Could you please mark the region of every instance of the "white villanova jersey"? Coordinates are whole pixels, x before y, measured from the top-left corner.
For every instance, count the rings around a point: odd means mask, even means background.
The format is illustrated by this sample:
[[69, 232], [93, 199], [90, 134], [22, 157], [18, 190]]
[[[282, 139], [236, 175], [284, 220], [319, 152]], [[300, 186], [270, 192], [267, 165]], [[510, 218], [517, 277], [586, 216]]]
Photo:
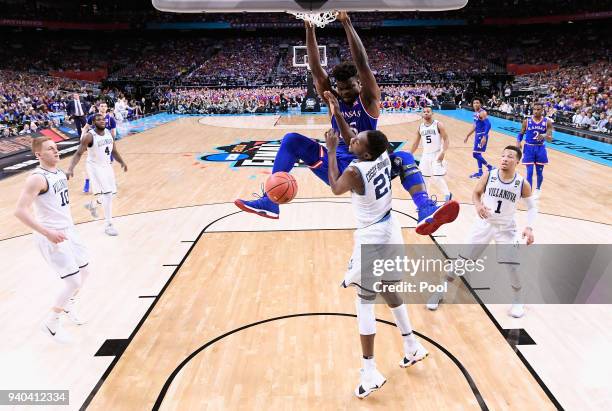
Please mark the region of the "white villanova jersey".
[[88, 153], [87, 162], [93, 164], [101, 166], [110, 166], [112, 160], [110, 160], [114, 142], [111, 132], [107, 129], [104, 129], [103, 135], [99, 135], [94, 128], [91, 132], [93, 139], [92, 146], [88, 148]]
[[40, 224], [46, 228], [53, 229], [65, 229], [73, 226], [73, 222], [70, 210], [67, 178], [63, 171], [58, 169], [55, 173], [38, 167], [31, 173], [42, 175], [47, 181], [48, 187], [46, 192], [40, 194], [35, 198], [33, 203], [36, 216]]
[[438, 120], [434, 120], [430, 125], [426, 125], [425, 122], [422, 122], [419, 129], [419, 132], [421, 136], [421, 142], [423, 149], [423, 153], [433, 153], [441, 150], [441, 139], [438, 127]]
[[391, 185], [391, 162], [388, 153], [384, 152], [375, 161], [355, 161], [350, 164], [359, 170], [364, 183], [364, 194], [362, 195], [352, 192], [351, 199], [354, 211], [358, 224], [358, 228], [362, 228], [376, 223], [390, 213], [392, 200]]
[[523, 182], [523, 178], [520, 174], [515, 173], [514, 179], [508, 182], [504, 182], [499, 178], [499, 169], [494, 169], [490, 171], [482, 199], [483, 204], [491, 210], [491, 216], [486, 220], [490, 223], [495, 224], [507, 224], [513, 222], [518, 202], [521, 197]]

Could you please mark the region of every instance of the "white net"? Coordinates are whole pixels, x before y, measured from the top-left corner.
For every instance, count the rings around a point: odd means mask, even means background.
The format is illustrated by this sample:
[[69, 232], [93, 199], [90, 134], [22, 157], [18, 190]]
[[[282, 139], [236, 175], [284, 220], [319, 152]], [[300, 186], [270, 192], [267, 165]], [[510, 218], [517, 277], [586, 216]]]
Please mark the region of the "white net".
[[325, 27], [328, 24], [336, 20], [338, 12], [334, 11], [326, 11], [328, 12], [314, 13], [293, 12], [289, 12], [297, 18], [308, 22], [311, 24], [321, 28]]

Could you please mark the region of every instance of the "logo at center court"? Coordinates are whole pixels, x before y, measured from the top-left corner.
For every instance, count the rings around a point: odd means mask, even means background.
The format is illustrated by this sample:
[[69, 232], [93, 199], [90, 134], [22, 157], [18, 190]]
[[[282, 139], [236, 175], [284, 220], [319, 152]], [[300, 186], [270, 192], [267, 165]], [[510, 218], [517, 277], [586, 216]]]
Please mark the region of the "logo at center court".
[[[281, 140], [269, 141], [262, 141], [252, 140], [225, 146], [216, 147], [217, 153], [198, 155], [198, 160], [205, 162], [229, 162], [231, 167], [272, 167], [275, 159], [280, 147]], [[404, 143], [400, 142], [389, 142], [394, 151]], [[305, 166], [300, 160], [295, 166]], [[316, 140], [320, 145], [324, 141]]]

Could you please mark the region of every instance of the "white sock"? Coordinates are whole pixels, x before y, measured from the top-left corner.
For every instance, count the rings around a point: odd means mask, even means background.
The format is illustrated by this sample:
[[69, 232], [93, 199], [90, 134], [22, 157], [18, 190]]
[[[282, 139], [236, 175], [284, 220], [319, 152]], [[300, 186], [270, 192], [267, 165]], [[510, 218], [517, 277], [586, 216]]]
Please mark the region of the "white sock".
[[111, 225], [112, 223], [112, 194], [108, 193], [110, 194], [102, 194], [101, 197], [102, 205], [104, 210], [106, 225]]
[[403, 303], [402, 305], [390, 309], [395, 319], [396, 324], [400, 331], [402, 335], [404, 346], [405, 351], [411, 351], [417, 343], [416, 339], [414, 335], [408, 315], [406, 307]]
[[371, 358], [365, 359], [367, 358], [362, 358], [362, 366], [365, 371], [369, 371], [374, 370], [376, 369], [376, 365], [373, 355]]
[[513, 285], [512, 287], [513, 293], [512, 303], [515, 304], [521, 304], [522, 302], [522, 287], [517, 287]]
[[443, 176], [436, 176], [435, 175], [434, 180], [445, 196], [448, 196], [450, 193], [448, 186]]
[[73, 309], [75, 304], [76, 304], [76, 297], [74, 296], [69, 299], [64, 308], [64, 312], [68, 313]]

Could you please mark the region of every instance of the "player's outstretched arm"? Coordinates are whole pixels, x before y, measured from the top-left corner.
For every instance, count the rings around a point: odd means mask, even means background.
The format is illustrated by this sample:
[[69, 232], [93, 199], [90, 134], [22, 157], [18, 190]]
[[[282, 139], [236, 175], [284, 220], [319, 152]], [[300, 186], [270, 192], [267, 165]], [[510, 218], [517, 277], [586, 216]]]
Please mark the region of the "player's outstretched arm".
[[489, 218], [491, 215], [491, 210], [483, 204], [481, 200], [484, 193], [489, 176], [489, 172], [485, 171], [483, 175], [479, 180], [473, 192], [472, 200], [476, 208], [477, 213], [480, 218], [485, 219]]
[[472, 127], [470, 131], [464, 139], [464, 143], [468, 143], [467, 142], [469, 138], [475, 131], [475, 125], [476, 124], [472, 125]]
[[517, 136], [517, 144], [516, 142], [517, 147], [521, 148], [521, 144], [525, 134], [527, 127], [527, 120], [523, 120], [520, 133]]
[[348, 167], [341, 176], [337, 164], [336, 151], [338, 144], [339, 136], [336, 130], [330, 129], [325, 134], [326, 146], [328, 150], [328, 178], [329, 184], [334, 195], [340, 195], [352, 190], [354, 190], [362, 195], [364, 191], [363, 183], [358, 171], [353, 167]]
[[522, 234], [522, 238], [526, 239], [526, 244], [529, 245], [534, 242], [533, 228], [537, 214], [537, 204], [535, 200], [532, 196], [532, 190], [530, 184], [524, 179], [521, 194], [521, 196], [524, 200], [527, 206], [527, 225], [524, 229]]
[[27, 179], [23, 190], [18, 200], [14, 214], [20, 221], [33, 230], [45, 236], [52, 242], [56, 244], [65, 240], [66, 236], [61, 232], [54, 230], [48, 229], [39, 224], [30, 211], [34, 199], [40, 194], [48, 190], [48, 184], [46, 179], [39, 174], [32, 174]]
[[352, 57], [357, 69], [360, 81], [362, 85], [362, 95], [367, 109], [374, 117], [378, 117], [380, 109], [379, 105], [381, 98], [381, 92], [374, 75], [370, 68], [367, 53], [363, 44], [352, 24], [346, 12], [343, 11], [338, 14], [338, 19], [342, 24], [346, 33]]
[[87, 149], [87, 147], [91, 145], [93, 141], [93, 135], [89, 132], [84, 135], [81, 139], [80, 143], [76, 152], [72, 158], [71, 163], [66, 172], [67, 179], [70, 179], [74, 174], [74, 169]]
[[320, 62], [320, 56], [314, 26], [308, 22], [305, 22], [306, 28], [306, 40], [307, 52], [309, 68], [310, 68], [317, 91], [321, 97], [324, 97], [324, 91], [332, 91], [331, 83], [328, 76]]
[[325, 91], [323, 97], [328, 103], [330, 110], [330, 115], [334, 115], [340, 131], [342, 137], [347, 146], [349, 145], [352, 138], [356, 137], [356, 135], [344, 118], [340, 110], [339, 103], [334, 93], [330, 91]]
[[439, 155], [437, 159], [437, 161], [443, 161], [445, 154], [449, 148], [450, 142], [447, 131], [443, 123], [439, 122], [438, 123], [438, 128], [442, 141], [442, 148]]

